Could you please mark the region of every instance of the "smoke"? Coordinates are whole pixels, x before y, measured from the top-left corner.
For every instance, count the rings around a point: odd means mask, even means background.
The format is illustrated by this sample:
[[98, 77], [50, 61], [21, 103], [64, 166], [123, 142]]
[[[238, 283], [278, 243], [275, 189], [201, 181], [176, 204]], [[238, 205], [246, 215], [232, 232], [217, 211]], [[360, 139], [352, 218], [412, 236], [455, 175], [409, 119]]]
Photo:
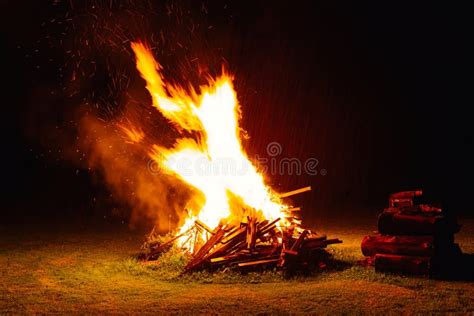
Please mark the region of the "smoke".
[[[206, 21], [200, 3], [197, 11], [188, 9], [191, 4], [178, 5], [173, 1], [160, 4], [131, 1], [116, 2], [110, 1], [95, 1], [82, 5], [72, 1], [55, 6], [51, 17], [44, 22], [39, 51], [44, 52], [41, 64], [49, 65], [47, 74], [51, 78], [45, 79], [45, 73], [38, 74], [41, 82], [46, 82], [44, 87], [36, 87], [31, 96], [31, 107], [26, 119], [25, 133], [41, 145], [51, 161], [66, 161], [74, 168], [86, 170], [91, 179], [91, 190], [96, 190], [93, 183], [105, 184], [114, 201], [125, 206], [126, 213], [117, 215], [129, 220], [130, 225], [155, 224], [158, 229], [165, 231], [178, 225], [186, 213], [187, 202], [199, 200], [199, 195], [173, 177], [164, 173], [151, 163], [150, 151], [155, 143], [166, 148], [172, 147], [177, 135], [160, 113], [151, 106], [152, 102], [136, 69], [130, 42], [139, 39], [149, 43], [162, 62], [168, 66], [165, 70], [173, 78], [183, 78], [198, 86], [204, 78], [202, 74], [220, 70], [223, 62], [218, 49], [208, 49], [220, 45], [209, 45], [209, 32], [214, 30]], [[137, 130], [144, 134], [134, 138], [127, 134], [127, 129], [132, 133]], [[211, 69], [206, 68], [213, 63], [217, 66]], [[192, 16], [191, 11], [198, 12], [197, 17]]]
[[[139, 143], [130, 140], [130, 135], [125, 134], [117, 121], [108, 122], [100, 119], [96, 115], [84, 114], [79, 121], [78, 132], [78, 148], [87, 158], [84, 163], [93, 176], [104, 182], [112, 193], [115, 200], [130, 207], [131, 211], [129, 223], [132, 226], [140, 225], [144, 223], [154, 223], [156, 228], [161, 231], [165, 231], [175, 228], [184, 212], [185, 204], [193, 193], [173, 177], [162, 172], [152, 161], [149, 157], [147, 144], [144, 138]], [[131, 123], [126, 123], [131, 127]]]

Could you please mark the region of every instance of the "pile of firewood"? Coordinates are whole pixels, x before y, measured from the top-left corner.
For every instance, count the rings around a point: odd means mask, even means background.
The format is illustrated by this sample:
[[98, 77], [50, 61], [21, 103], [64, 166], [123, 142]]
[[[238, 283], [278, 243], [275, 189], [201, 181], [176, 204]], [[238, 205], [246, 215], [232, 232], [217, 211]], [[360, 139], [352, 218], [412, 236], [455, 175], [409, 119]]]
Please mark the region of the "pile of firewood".
[[414, 205], [413, 198], [421, 195], [422, 191], [406, 191], [390, 195], [389, 206], [378, 217], [378, 235], [364, 237], [361, 244], [362, 253], [367, 257], [365, 262], [375, 266], [375, 270], [381, 272], [396, 272], [416, 275], [435, 276], [446, 266], [446, 262], [452, 261], [459, 257], [461, 253], [459, 246], [454, 243], [454, 234], [458, 232], [460, 227], [455, 218], [436, 206], [424, 204]]
[[[204, 269], [212, 270], [225, 267], [234, 267], [244, 270], [259, 268], [271, 269], [276, 268], [294, 271], [321, 268], [325, 265], [324, 259], [328, 253], [323, 249], [328, 245], [343, 242], [338, 239], [328, 239], [323, 235], [319, 235], [300, 226], [301, 220], [295, 213], [299, 212], [300, 208], [292, 208], [287, 211], [286, 224], [290, 221], [291, 225], [282, 225], [283, 221], [279, 218], [272, 221], [266, 220], [258, 221], [256, 216], [249, 216], [239, 225], [220, 225], [212, 230], [199, 220], [195, 221], [193, 226], [188, 231], [162, 243], [148, 242], [141, 257], [144, 260], [154, 260], [173, 246], [178, 238], [195, 238], [204, 234], [206, 238], [200, 242], [195, 242], [185, 250], [191, 253], [191, 257], [184, 270], [185, 273]], [[294, 194], [305, 191], [297, 190], [289, 193]]]

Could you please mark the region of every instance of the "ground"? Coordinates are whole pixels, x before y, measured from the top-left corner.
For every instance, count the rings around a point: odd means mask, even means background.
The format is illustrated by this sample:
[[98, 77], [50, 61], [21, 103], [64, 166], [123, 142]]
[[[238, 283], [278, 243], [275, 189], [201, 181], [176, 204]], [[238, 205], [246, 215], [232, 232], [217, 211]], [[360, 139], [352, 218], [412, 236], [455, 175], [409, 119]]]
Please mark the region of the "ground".
[[[335, 313], [464, 312], [474, 313], [474, 283], [457, 281], [440, 281], [381, 274], [355, 264], [361, 257], [360, 242], [364, 234], [372, 233], [374, 222], [366, 222], [346, 224], [328, 224], [324, 229], [329, 235], [343, 239], [345, 243], [329, 247], [336, 259], [346, 262], [336, 271], [329, 271], [306, 277], [283, 279], [277, 273], [240, 275], [234, 273], [204, 274], [182, 278], [162, 274], [159, 269], [138, 263], [133, 257], [143, 240], [143, 231], [129, 231], [123, 224], [121, 228], [105, 226], [79, 229], [35, 228], [28, 226], [9, 228], [0, 226], [0, 313], [112, 313], [223, 313], [241, 314], [254, 313]], [[455, 239], [466, 253], [474, 253], [474, 220], [460, 220], [464, 227]]]

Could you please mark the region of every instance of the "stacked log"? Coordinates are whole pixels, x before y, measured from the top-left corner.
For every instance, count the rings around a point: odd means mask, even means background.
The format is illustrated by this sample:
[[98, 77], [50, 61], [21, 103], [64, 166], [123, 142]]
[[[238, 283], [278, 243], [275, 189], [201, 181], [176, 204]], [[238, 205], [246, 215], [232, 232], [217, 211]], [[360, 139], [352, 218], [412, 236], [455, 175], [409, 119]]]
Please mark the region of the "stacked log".
[[395, 193], [391, 195], [388, 207], [378, 216], [378, 234], [364, 237], [361, 244], [362, 253], [367, 257], [367, 262], [373, 264], [377, 272], [392, 272], [416, 275], [433, 276], [440, 274], [447, 263], [457, 259], [461, 252], [458, 245], [454, 243], [454, 234], [458, 232], [460, 227], [454, 217], [450, 216], [442, 209], [432, 205], [417, 205], [413, 204], [413, 197], [421, 195], [421, 190]]
[[[320, 235], [308, 229], [301, 227], [301, 220], [297, 215], [300, 207], [293, 207], [286, 210], [284, 222], [280, 217], [272, 221], [254, 216], [248, 215], [245, 220], [238, 224], [222, 224], [213, 230], [198, 220], [185, 232], [174, 237], [167, 241], [158, 244], [148, 240], [144, 246], [144, 253], [139, 257], [143, 260], [155, 260], [163, 253], [169, 250], [181, 238], [191, 241], [191, 245], [182, 251], [192, 255], [184, 269], [184, 273], [206, 269], [213, 270], [225, 267], [232, 267], [243, 270], [266, 268], [271, 269], [277, 268], [291, 273], [299, 270], [304, 272], [314, 268], [324, 266], [323, 258], [327, 258], [325, 248], [329, 245], [343, 242], [338, 239], [329, 239], [324, 235]], [[311, 187], [307, 187], [282, 194], [279, 197], [286, 197], [308, 191]]]
[[[271, 269], [275, 268], [294, 271], [303, 269], [307, 267], [318, 265], [319, 254], [329, 245], [343, 242], [338, 239], [329, 239], [325, 236], [314, 233], [309, 230], [292, 227], [277, 227], [279, 219], [269, 222], [268, 220], [258, 221], [250, 216], [246, 222], [237, 227], [217, 227], [204, 244], [194, 251], [190, 260], [185, 267], [184, 273], [206, 269], [213, 270], [224, 267], [233, 267], [244, 270], [262, 267]], [[158, 250], [166, 251], [169, 242], [165, 242], [163, 247], [156, 248], [153, 254]], [[143, 258], [150, 260], [150, 256]]]

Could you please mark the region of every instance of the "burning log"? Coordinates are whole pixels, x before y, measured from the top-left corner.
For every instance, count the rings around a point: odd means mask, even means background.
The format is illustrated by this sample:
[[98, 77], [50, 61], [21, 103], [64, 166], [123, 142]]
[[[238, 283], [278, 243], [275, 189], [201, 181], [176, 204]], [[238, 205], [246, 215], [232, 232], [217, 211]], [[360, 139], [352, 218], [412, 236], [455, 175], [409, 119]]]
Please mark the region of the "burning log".
[[153, 243], [149, 247], [150, 251], [142, 256], [142, 259], [147, 260], [153, 260], [157, 258], [161, 253], [165, 252], [170, 249], [176, 240], [184, 236], [187, 232], [186, 233], [180, 234], [163, 243], [157, 245]]
[[260, 232], [258, 233], [258, 237], [261, 238], [263, 236], [276, 228], [276, 223], [280, 221], [280, 218], [277, 218], [277, 219], [268, 224], [261, 228]]
[[195, 221], [195, 225], [203, 229], [208, 232], [208, 233], [213, 234], [213, 231], [208, 226], [198, 219]]
[[308, 234], [308, 230], [304, 230], [300, 235], [297, 240], [293, 243], [292, 247], [288, 250], [283, 248], [280, 257], [278, 261], [278, 267], [282, 267], [285, 265], [286, 261], [286, 256], [289, 255], [296, 256], [298, 255], [298, 251], [300, 248], [304, 240]]
[[294, 243], [291, 248], [291, 250], [296, 251], [298, 251], [307, 235], [309, 234], [309, 232], [308, 230], [304, 230], [300, 235], [296, 241]]
[[284, 198], [295, 195], [306, 192], [311, 190], [311, 186], [309, 186], [295, 190], [280, 194], [279, 196], [280, 198]]
[[[194, 254], [184, 269], [184, 273], [206, 268], [216, 268], [224, 266], [234, 266], [244, 269], [261, 266], [270, 267], [276, 267], [288, 269], [296, 269], [296, 264], [307, 265], [309, 261], [318, 259], [310, 255], [313, 250], [321, 250], [330, 244], [340, 243], [340, 239], [329, 239], [325, 236], [319, 236], [306, 229], [298, 233], [295, 226], [283, 227], [276, 226], [282, 219], [278, 218], [270, 222], [266, 220], [258, 222], [255, 217], [248, 216], [247, 222], [235, 227], [218, 227], [213, 231], [209, 231], [199, 220], [194, 223], [195, 229], [191, 228], [186, 233], [178, 235], [164, 244], [169, 248], [173, 242], [189, 233], [203, 230], [208, 234], [209, 238]], [[318, 263], [319, 267], [326, 264]]]
[[251, 217], [253, 218], [249, 218], [247, 229], [246, 239], [247, 247], [250, 251], [254, 251], [253, 250], [255, 246], [257, 235], [257, 222], [255, 217]]
[[221, 240], [224, 235], [225, 231], [220, 227], [218, 227], [215, 233], [199, 250], [191, 261], [187, 264], [185, 268], [185, 272], [190, 271], [197, 267], [198, 266], [207, 259], [206, 256], [211, 249]]

